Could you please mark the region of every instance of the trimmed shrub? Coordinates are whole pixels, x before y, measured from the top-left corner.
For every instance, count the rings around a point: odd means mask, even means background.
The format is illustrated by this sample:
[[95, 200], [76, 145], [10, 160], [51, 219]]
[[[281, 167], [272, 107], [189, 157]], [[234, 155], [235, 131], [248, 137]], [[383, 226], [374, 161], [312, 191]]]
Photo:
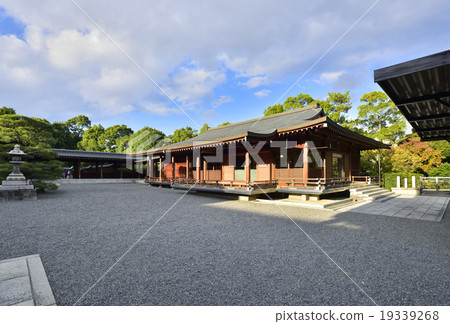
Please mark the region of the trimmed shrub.
[[401, 186], [405, 185], [404, 184], [404, 178], [408, 178], [408, 186], [411, 186], [412, 182], [412, 176], [416, 176], [416, 186], [418, 186], [419, 185], [420, 177], [423, 177], [425, 175], [418, 173], [403, 172], [401, 173], [387, 173], [383, 174], [383, 187], [388, 190], [391, 190], [392, 187], [396, 187], [397, 185], [397, 176], [400, 176], [401, 180]]

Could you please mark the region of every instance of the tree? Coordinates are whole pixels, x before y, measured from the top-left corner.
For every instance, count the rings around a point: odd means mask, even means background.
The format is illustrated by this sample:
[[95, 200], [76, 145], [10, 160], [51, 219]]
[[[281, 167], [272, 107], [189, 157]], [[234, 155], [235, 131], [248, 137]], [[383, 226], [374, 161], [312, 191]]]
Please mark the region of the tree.
[[171, 137], [171, 143], [177, 143], [194, 137], [197, 136], [197, 130], [192, 129], [192, 128], [188, 126], [185, 128], [176, 129]]
[[205, 123], [200, 130], [199, 134], [203, 134], [205, 132], [210, 128], [207, 123]]
[[[363, 95], [360, 100], [363, 104], [358, 107], [358, 124], [363, 127], [366, 132], [366, 135], [381, 141], [393, 144], [393, 143], [405, 135], [406, 124], [405, 120], [399, 111], [385, 93], [380, 91], [375, 91]], [[382, 163], [381, 151], [379, 148], [377, 157], [378, 165], [378, 171], [379, 181], [381, 181]]]
[[326, 100], [319, 102], [320, 106], [324, 111], [328, 117], [334, 121], [339, 123], [340, 125], [345, 127], [350, 121], [346, 119], [345, 115], [352, 108], [351, 99], [350, 95], [348, 90], [344, 93], [334, 92], [329, 92]]
[[324, 100], [317, 100], [313, 98], [308, 94], [303, 94], [301, 93], [295, 97], [290, 97], [282, 104], [278, 104], [268, 107], [264, 112], [264, 116], [267, 116], [291, 110], [298, 109], [318, 103], [330, 119], [339, 123], [346, 128], [351, 121], [346, 119], [345, 115], [352, 107], [349, 91], [344, 92], [346, 93], [332, 92], [328, 92], [328, 97]]
[[[450, 142], [446, 140], [440, 140], [442, 141], [437, 141], [429, 142], [430, 147], [431, 147], [436, 150], [441, 150], [444, 157], [444, 162], [449, 163], [450, 163]], [[448, 176], [450, 176], [450, 173], [448, 173]]]
[[72, 118], [65, 122], [53, 122], [54, 137], [56, 141], [53, 148], [64, 149], [69, 149], [76, 150], [78, 144], [82, 139], [85, 129], [91, 127], [91, 122], [88, 117], [83, 115], [79, 115], [79, 116]]
[[125, 136], [119, 139], [116, 143], [116, 152], [122, 153], [126, 153], [137, 152], [148, 150], [158, 146], [161, 141], [167, 137], [162, 131], [149, 127], [145, 127], [130, 136]]
[[68, 127], [71, 133], [75, 134], [79, 137], [81, 138], [84, 133], [85, 130], [91, 127], [91, 122], [87, 116], [83, 115], [78, 116], [70, 119], [65, 123]]
[[4, 180], [12, 170], [12, 166], [9, 162], [10, 157], [6, 153], [13, 149], [16, 144], [20, 145], [22, 150], [28, 154], [24, 160], [26, 161], [21, 167], [21, 171], [28, 179], [32, 180], [34, 186], [38, 189], [55, 189], [58, 187], [51, 183], [42, 182], [45, 180], [55, 180], [60, 174], [61, 162], [56, 160], [57, 154], [50, 150], [54, 142], [52, 125], [46, 119], [32, 118], [15, 114], [5, 113], [7, 114], [0, 114], [0, 180]]
[[301, 94], [301, 93], [295, 97], [291, 97], [287, 98], [285, 102], [281, 105], [282, 104], [278, 104], [271, 106], [269, 106], [264, 112], [264, 116], [267, 116], [283, 112], [300, 108], [310, 105], [315, 101], [310, 95], [306, 94]]
[[435, 150], [430, 146], [428, 142], [421, 142], [419, 137], [415, 137], [394, 148], [392, 160], [393, 171], [414, 172], [426, 174], [431, 170], [440, 166], [444, 157], [441, 150]]
[[378, 176], [379, 171], [378, 158], [380, 157], [381, 174], [389, 173], [392, 172], [392, 162], [393, 150], [367, 150], [361, 152], [360, 164], [361, 170], [362, 175], [374, 176], [372, 177]]
[[229, 125], [231, 125], [231, 123], [229, 122], [225, 122], [217, 126], [218, 127]]
[[11, 115], [15, 115], [16, 113], [14, 109], [12, 108], [10, 108], [3, 106], [4, 107], [0, 108], [0, 115], [11, 114]]
[[428, 175], [431, 177], [446, 177], [450, 176], [450, 163], [442, 163], [439, 167], [432, 169], [428, 172]]
[[115, 125], [105, 129], [98, 138], [98, 144], [102, 151], [107, 152], [114, 152], [115, 150], [116, 142], [123, 137], [128, 137], [133, 134], [133, 130], [129, 128], [125, 125]]
[[100, 125], [94, 125], [90, 128], [85, 131], [82, 140], [77, 144], [77, 148], [80, 150], [91, 151], [103, 151], [104, 147], [100, 145], [98, 140], [103, 134], [105, 130], [102, 125], [98, 124]]
[[392, 144], [394, 143], [405, 135], [406, 122], [403, 116], [384, 92], [379, 91], [375, 91], [363, 95], [360, 100], [363, 104], [358, 107], [358, 123], [366, 129], [367, 135], [378, 140]]

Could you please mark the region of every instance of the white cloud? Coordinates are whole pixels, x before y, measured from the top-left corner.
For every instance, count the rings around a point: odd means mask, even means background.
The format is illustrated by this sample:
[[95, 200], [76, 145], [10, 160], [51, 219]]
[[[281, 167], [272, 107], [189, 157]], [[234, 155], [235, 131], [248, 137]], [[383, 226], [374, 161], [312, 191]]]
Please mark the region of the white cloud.
[[335, 82], [343, 75], [343, 72], [324, 72], [326, 73], [321, 73], [320, 76], [319, 80], [315, 80], [316, 83], [323, 84], [327, 84]]
[[[204, 111], [203, 105], [213, 107], [221, 101], [215, 96], [220, 87], [232, 83], [254, 89], [262, 85], [266, 88], [273, 84], [291, 83], [304, 73], [373, 3], [349, 1], [288, 1], [281, 8], [277, 2], [246, 1], [237, 5], [229, 1], [164, 2], [88, 0], [76, 1], [145, 72], [177, 102], [192, 111]], [[15, 36], [0, 35], [0, 90], [1, 104], [16, 108], [22, 113], [60, 120], [81, 113], [106, 116], [128, 112], [141, 108], [152, 113], [171, 114], [180, 112], [160, 91], [71, 1], [0, 0], [6, 14], [25, 25], [23, 40]], [[416, 0], [413, 7], [404, 1], [379, 2], [309, 73], [298, 86], [305, 86], [307, 80], [317, 80], [319, 85], [340, 84], [373, 83], [373, 69], [443, 50], [450, 41], [450, 33], [445, 33], [450, 4], [447, 0], [426, 1]], [[260, 97], [269, 94], [264, 90], [250, 93]], [[227, 79], [228, 74], [237, 77]]]
[[206, 96], [212, 94], [215, 87], [225, 82], [226, 78], [225, 74], [221, 71], [207, 70], [202, 68], [192, 67], [180, 67], [169, 80], [169, 85], [164, 89], [169, 95], [171, 97], [184, 105], [189, 106], [201, 103], [202, 99]]
[[254, 95], [260, 98], [262, 98], [267, 96], [272, 92], [268, 89], [264, 89], [259, 91], [258, 91], [254, 93]]
[[162, 116], [167, 116], [175, 114], [182, 114], [181, 110], [177, 108], [173, 108], [165, 106], [165, 105], [152, 102], [145, 102], [147, 103], [143, 103], [143, 106], [147, 112], [157, 115]]
[[212, 107], [215, 108], [216, 108], [221, 105], [227, 103], [232, 102], [233, 100], [232, 98], [228, 96], [222, 95], [220, 98], [212, 102]]
[[267, 77], [265, 76], [257, 76], [250, 78], [250, 79], [243, 83], [240, 84], [242, 84], [248, 88], [255, 88], [267, 83]]

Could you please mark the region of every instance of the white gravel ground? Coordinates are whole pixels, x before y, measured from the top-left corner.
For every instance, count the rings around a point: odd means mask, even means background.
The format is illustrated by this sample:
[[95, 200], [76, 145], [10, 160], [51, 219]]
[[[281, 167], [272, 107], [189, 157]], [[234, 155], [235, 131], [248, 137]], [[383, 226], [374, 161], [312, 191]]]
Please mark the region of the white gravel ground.
[[378, 305], [450, 305], [450, 219], [448, 209], [441, 223], [345, 212], [344, 213], [291, 207], [281, 207], [293, 220], [289, 219], [278, 207], [250, 202], [233, 201], [192, 194], [186, 195], [155, 225], [168, 208], [182, 196], [184, 192], [135, 184], [92, 184], [88, 185], [62, 185], [58, 191], [42, 195], [35, 201], [0, 202], [0, 260], [32, 254], [40, 254], [58, 305], [73, 305], [150, 227], [154, 226], [143, 238], [78, 304], [85, 305], [373, 305], [371, 300], [295, 225], [300, 226]]

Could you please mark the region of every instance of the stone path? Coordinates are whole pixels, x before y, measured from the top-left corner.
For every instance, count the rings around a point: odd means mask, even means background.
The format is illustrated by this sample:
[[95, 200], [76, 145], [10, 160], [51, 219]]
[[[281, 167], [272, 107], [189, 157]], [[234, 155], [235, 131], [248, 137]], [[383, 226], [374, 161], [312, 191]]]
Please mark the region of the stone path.
[[443, 216], [450, 199], [450, 198], [446, 197], [420, 196], [415, 197], [397, 197], [381, 202], [372, 202], [359, 204], [355, 206], [351, 206], [338, 210], [341, 211], [348, 211], [368, 214], [416, 219], [438, 222], [440, 222]]
[[56, 303], [51, 289], [41, 260], [39, 255], [28, 256], [0, 261], [0, 306], [6, 306], [10, 305], [19, 306], [49, 306], [56, 305]]

